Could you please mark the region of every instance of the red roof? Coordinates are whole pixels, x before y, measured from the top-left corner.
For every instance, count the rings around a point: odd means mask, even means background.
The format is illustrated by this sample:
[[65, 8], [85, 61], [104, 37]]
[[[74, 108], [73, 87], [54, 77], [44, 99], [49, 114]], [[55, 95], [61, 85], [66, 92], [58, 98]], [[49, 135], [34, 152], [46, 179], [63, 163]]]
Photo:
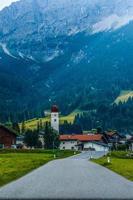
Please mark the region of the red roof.
[[89, 135], [60, 135], [60, 140], [62, 141], [66, 140], [65, 141], [69, 140], [73, 140], [84, 141], [82, 142], [87, 141], [101, 141], [102, 139], [102, 135], [100, 134], [91, 134]]
[[58, 106], [54, 105], [51, 107], [51, 112], [59, 112]]

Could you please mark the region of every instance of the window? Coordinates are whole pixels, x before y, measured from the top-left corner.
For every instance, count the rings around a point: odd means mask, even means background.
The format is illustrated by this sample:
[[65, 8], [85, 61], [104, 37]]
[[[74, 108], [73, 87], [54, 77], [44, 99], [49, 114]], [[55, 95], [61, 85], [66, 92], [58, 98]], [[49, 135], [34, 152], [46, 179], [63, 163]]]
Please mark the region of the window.
[[62, 143], [65, 144], [65, 142]]
[[63, 150], [65, 150], [65, 147], [63, 147]]
[[54, 123], [55, 122], [58, 120], [54, 119]]
[[71, 147], [72, 150], [74, 150], [74, 147]]

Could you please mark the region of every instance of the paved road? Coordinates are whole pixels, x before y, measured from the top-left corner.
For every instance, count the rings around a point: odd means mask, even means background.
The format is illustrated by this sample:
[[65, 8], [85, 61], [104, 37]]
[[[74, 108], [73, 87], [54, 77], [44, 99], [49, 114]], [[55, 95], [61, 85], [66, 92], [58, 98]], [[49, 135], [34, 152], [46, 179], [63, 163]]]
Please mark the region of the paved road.
[[82, 153], [77, 155], [73, 157], [70, 158], [74, 159], [72, 158], [77, 159], [85, 159], [89, 160], [91, 158], [99, 158], [103, 156], [109, 152], [98, 151], [100, 152], [92, 151], [85, 152], [87, 151], [85, 151], [83, 152]]
[[[122, 199], [133, 199], [133, 183], [118, 175], [112, 172], [105, 168], [91, 162], [87, 160], [91, 155], [88, 153], [84, 153], [70, 158], [60, 160], [56, 160], [52, 161], [20, 179], [7, 185], [0, 189], [0, 198], [11, 198], [15, 199], [19, 198], [37, 198], [35, 199], [42, 198], [55, 198], [60, 199], [64, 198], [69, 199], [67, 198], [74, 199], [82, 199], [80, 198], [91, 199], [93, 198], [98, 199], [108, 199], [112, 198], [117, 199], [115, 198]], [[102, 154], [98, 152], [98, 154], [94, 156], [99, 156]]]

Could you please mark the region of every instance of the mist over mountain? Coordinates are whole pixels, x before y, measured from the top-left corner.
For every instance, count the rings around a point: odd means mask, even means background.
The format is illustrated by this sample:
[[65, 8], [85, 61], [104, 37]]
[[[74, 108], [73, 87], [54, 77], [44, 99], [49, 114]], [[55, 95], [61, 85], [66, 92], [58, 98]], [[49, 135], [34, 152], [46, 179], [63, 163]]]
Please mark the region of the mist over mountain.
[[62, 113], [66, 114], [78, 108], [83, 110], [87, 110], [91, 102], [95, 104], [94, 109], [97, 109], [97, 105], [101, 103], [105, 105], [111, 105], [122, 90], [133, 90], [133, 81], [132, 77], [133, 73], [133, 36], [132, 32], [133, 28], [133, 4], [132, 0], [114, 0], [110, 1], [104, 0], [51, 0], [21, 0], [4, 9], [0, 13], [0, 82], [1, 96], [0, 101], [1, 119], [6, 120], [10, 114], [14, 118], [22, 119], [26, 112], [29, 118], [41, 114], [43, 110], [49, 108], [51, 104], [55, 103], [59, 105]]

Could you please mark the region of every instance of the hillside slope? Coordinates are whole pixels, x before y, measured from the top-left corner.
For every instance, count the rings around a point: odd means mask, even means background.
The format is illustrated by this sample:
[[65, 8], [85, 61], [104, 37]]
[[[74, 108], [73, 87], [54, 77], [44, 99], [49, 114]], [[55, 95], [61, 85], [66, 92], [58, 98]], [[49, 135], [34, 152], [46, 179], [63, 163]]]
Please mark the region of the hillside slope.
[[127, 91], [122, 91], [119, 96], [115, 99], [115, 103], [118, 104], [121, 102], [122, 103], [124, 103], [128, 101], [130, 99], [128, 98], [133, 98], [133, 91], [129, 91], [131, 90]]
[[113, 102], [120, 93], [121, 90], [133, 90], [133, 81], [132, 77], [133, 71], [133, 54], [133, 36], [132, 32], [133, 28], [133, 18], [132, 14], [133, 8], [131, 0], [114, 0], [110, 1], [104, 0], [77, 0], [76, 5], [74, 0], [58, 0], [22, 0], [13, 4], [9, 8], [3, 9], [0, 13], [0, 87], [1, 91], [0, 96], [0, 101], [1, 121], [6, 121], [10, 118], [15, 121], [20, 121], [37, 117], [43, 116], [44, 110], [50, 108], [51, 104], [58, 104], [63, 115], [67, 114], [78, 108], [85, 110], [89, 110], [92, 105], [93, 109], [97, 109], [97, 105], [101, 103], [109, 105]]

